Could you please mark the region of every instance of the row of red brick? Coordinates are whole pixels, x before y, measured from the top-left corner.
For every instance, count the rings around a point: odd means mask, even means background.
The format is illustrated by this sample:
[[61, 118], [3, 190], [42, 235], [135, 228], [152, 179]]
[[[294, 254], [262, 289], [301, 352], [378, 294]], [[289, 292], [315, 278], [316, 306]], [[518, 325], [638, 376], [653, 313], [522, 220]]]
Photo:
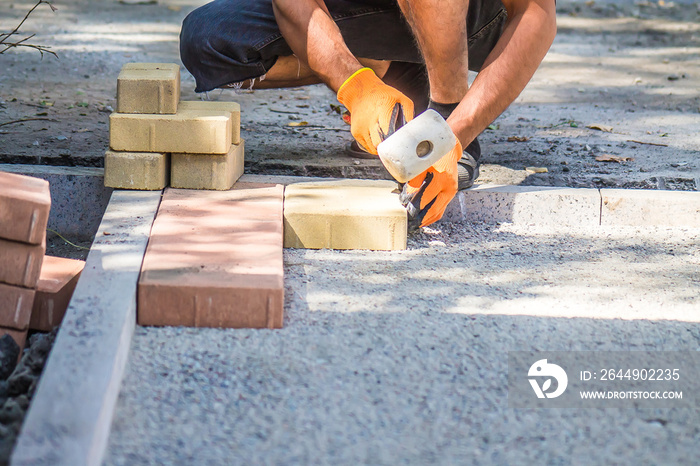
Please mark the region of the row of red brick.
[[347, 180], [335, 182], [303, 183], [288, 186], [247, 183], [238, 183], [229, 191], [165, 190], [153, 227], [143, 263], [138, 290], [138, 323], [142, 325], [241, 328], [280, 328], [283, 324], [284, 290], [283, 275], [283, 247], [308, 248], [401, 250], [406, 248], [406, 213], [398, 199], [394, 182]]
[[22, 348], [29, 329], [48, 331], [61, 322], [84, 262], [46, 256], [46, 232], [51, 202], [48, 182], [36, 178], [0, 172], [0, 334], [10, 334]]

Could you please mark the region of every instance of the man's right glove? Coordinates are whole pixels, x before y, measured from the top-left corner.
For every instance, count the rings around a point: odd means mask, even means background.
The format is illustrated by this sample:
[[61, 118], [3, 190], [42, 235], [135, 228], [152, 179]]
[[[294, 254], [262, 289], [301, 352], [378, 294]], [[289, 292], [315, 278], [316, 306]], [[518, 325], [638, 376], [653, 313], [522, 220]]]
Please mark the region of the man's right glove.
[[362, 68], [345, 81], [338, 91], [337, 98], [351, 113], [351, 133], [363, 149], [377, 156], [377, 145], [407, 122], [413, 119], [414, 109], [413, 101], [395, 88], [387, 85], [369, 68]]
[[458, 140], [453, 149], [430, 168], [404, 185], [401, 200], [408, 212], [409, 219], [408, 227], [409, 231], [414, 231], [420, 227], [429, 225], [441, 219], [447, 206], [454, 197], [458, 189], [458, 172], [457, 163], [460, 159], [463, 151], [461, 144]]

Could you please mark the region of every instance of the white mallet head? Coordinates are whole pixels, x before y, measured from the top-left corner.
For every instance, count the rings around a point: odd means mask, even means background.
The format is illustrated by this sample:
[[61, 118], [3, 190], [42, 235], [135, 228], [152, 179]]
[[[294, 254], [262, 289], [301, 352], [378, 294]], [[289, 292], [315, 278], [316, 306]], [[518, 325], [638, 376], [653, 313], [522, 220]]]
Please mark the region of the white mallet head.
[[429, 109], [402, 127], [377, 146], [378, 155], [388, 171], [398, 182], [405, 183], [423, 172], [453, 149], [457, 140], [450, 127], [437, 111]]

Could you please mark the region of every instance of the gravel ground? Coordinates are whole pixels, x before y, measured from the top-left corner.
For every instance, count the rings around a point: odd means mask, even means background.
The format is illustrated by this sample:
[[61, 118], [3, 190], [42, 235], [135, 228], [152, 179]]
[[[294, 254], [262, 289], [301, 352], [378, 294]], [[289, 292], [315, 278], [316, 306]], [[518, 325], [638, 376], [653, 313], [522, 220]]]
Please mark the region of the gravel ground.
[[47, 232], [47, 248], [46, 253], [51, 256], [60, 257], [78, 260], [86, 260], [93, 238], [81, 241], [78, 240], [70, 241], [65, 238], [60, 236], [53, 232]]
[[[615, 229], [544, 231], [522, 226], [453, 225], [423, 232], [401, 253], [286, 251], [287, 320], [281, 331], [138, 328], [113, 430], [107, 464], [211, 464], [408, 463], [687, 464], [696, 462], [700, 434], [697, 410], [514, 410], [507, 408], [506, 362], [507, 350], [700, 350], [698, 306], [700, 257], [698, 231]], [[700, 51], [698, 2], [558, 1], [558, 39], [525, 93], [480, 137], [485, 157], [480, 182], [519, 184], [697, 190], [700, 186], [697, 148], [700, 144]], [[0, 162], [62, 165], [101, 166], [108, 139], [108, 114], [113, 110], [117, 70], [130, 60], [179, 62], [177, 37], [183, 16], [207, 0], [163, 0], [153, 5], [124, 5], [114, 0], [61, 0], [56, 13], [42, 7], [22, 29], [60, 54], [60, 61], [28, 51], [3, 54], [0, 65], [0, 122], [41, 118], [0, 127]], [[376, 178], [386, 176], [378, 161], [349, 160], [341, 151], [351, 137], [337, 116], [327, 111], [335, 96], [321, 85], [303, 89], [210, 94], [209, 98], [242, 103], [247, 173]], [[31, 5], [9, 3], [0, 5], [0, 31], [13, 28]], [[48, 249], [54, 255], [81, 257], [85, 252], [52, 237]], [[195, 99], [192, 77], [183, 72], [183, 99]], [[624, 163], [602, 163], [594, 159], [603, 154], [635, 159]], [[288, 127], [289, 121], [309, 121], [309, 127]], [[545, 167], [548, 173], [533, 174], [524, 167]]]
[[[1, 367], [3, 375], [0, 379], [0, 465], [9, 464], [9, 459], [42, 371], [56, 335], [56, 332], [48, 333], [37, 332], [29, 337], [21, 358], [18, 363], [16, 359], [19, 349], [15, 344], [16, 350], [12, 358], [7, 358], [12, 351], [7, 351], [8, 347], [4, 343], [0, 353]], [[8, 377], [7, 372], [11, 372]]]
[[497, 226], [454, 224], [426, 230], [410, 240], [408, 252], [286, 251], [286, 328], [274, 331], [167, 328], [137, 328], [110, 440], [107, 465], [170, 464], [584, 464], [689, 464], [696, 461], [700, 434], [697, 410], [604, 409], [518, 410], [507, 408], [507, 350], [700, 350], [700, 230], [594, 228], [554, 231], [507, 224]]

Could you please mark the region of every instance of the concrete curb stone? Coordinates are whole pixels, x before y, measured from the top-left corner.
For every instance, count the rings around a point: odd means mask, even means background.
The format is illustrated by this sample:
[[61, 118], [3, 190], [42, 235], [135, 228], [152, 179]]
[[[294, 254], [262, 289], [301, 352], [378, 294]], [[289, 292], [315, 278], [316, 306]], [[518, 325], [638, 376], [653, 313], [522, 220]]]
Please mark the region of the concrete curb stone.
[[12, 465], [48, 464], [57, 465], [100, 465], [103, 459], [113, 415], [136, 321], [136, 287], [143, 257], [152, 225], [161, 197], [161, 192], [117, 191], [113, 195], [90, 252], [84, 269], [39, 383], [12, 457]]
[[602, 204], [601, 211], [601, 225], [637, 225], [641, 224], [649, 226], [692, 227], [700, 227], [700, 192], [680, 191], [601, 189]]
[[493, 185], [479, 185], [469, 190], [459, 192], [448, 208], [443, 221], [477, 221], [487, 223], [498, 223], [505, 222], [523, 224], [552, 225], [600, 225], [600, 192], [595, 189]]

